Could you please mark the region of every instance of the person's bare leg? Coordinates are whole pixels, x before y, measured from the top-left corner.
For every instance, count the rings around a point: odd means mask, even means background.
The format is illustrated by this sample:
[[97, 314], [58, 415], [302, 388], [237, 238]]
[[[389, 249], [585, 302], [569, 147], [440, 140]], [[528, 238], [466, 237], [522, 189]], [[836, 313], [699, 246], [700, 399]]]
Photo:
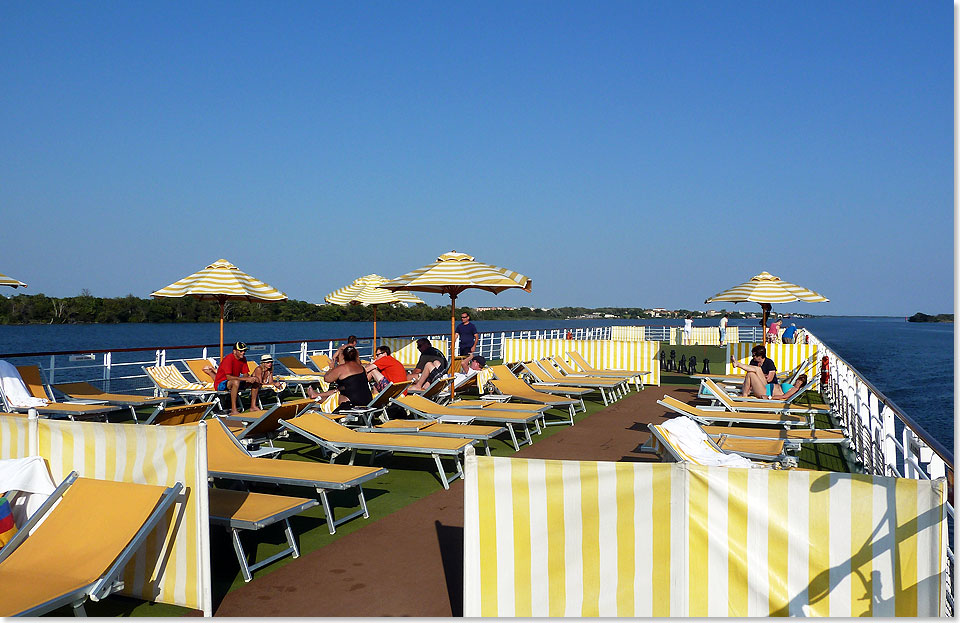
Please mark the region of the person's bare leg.
[[376, 368], [372, 370], [367, 374], [368, 381], [371, 381], [375, 383], [379, 383], [381, 379], [384, 378], [380, 370]]
[[410, 389], [420, 390], [421, 391], [425, 389], [429, 377], [432, 371], [438, 367], [439, 367], [440, 363], [436, 361], [430, 361], [424, 365], [424, 368], [419, 378], [411, 387]]
[[252, 383], [251, 386], [251, 409], [259, 409], [259, 404], [257, 400], [259, 391], [260, 385], [259, 383]]
[[236, 380], [229, 380], [228, 383], [228, 387], [230, 391], [231, 405], [231, 415], [236, 415], [239, 413], [237, 407], [237, 401], [240, 381]]
[[206, 373], [210, 378], [212, 383], [216, 381], [216, 369], [209, 365], [202, 368], [202, 371]]
[[766, 398], [766, 384], [761, 375], [752, 371], [747, 374], [748, 381], [751, 387], [751, 393], [759, 398]]

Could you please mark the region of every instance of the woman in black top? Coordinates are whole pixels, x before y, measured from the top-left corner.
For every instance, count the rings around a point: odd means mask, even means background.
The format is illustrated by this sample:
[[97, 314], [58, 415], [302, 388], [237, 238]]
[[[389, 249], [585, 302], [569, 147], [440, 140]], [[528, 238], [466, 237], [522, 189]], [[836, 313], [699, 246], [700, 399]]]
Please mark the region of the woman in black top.
[[338, 391], [346, 401], [340, 403], [335, 412], [359, 406], [363, 406], [372, 401], [372, 397], [365, 371], [359, 362], [359, 355], [356, 348], [349, 346], [340, 355], [341, 361], [324, 375], [324, 380], [329, 383], [336, 382]]

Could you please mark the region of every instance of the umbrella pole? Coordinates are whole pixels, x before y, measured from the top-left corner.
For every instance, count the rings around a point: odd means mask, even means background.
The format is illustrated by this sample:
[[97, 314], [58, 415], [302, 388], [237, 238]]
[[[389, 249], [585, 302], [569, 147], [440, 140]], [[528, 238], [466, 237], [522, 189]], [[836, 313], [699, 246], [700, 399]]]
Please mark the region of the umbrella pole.
[[766, 341], [767, 323], [769, 317], [768, 314], [768, 307], [761, 303], [762, 311], [762, 326], [761, 343], [765, 344]]
[[374, 324], [373, 329], [373, 355], [377, 354], [376, 353], [377, 346], [377, 305], [373, 305], [373, 320]]
[[223, 335], [224, 313], [225, 300], [222, 299], [219, 301], [220, 305], [220, 323], [219, 348], [220, 358], [219, 360], [222, 364], [223, 358]]
[[[456, 294], [451, 294], [451, 360], [450, 358], [451, 366], [455, 361], [455, 318], [456, 298]], [[450, 386], [450, 397], [452, 402], [454, 396], [454, 380], [451, 375]], [[450, 370], [448, 368], [447, 373], [449, 374]]]

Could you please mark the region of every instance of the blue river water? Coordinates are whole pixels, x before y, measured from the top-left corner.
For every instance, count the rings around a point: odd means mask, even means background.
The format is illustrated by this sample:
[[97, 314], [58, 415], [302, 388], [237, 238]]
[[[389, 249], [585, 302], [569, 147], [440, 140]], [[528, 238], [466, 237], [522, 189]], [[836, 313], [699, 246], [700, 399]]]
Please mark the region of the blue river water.
[[[797, 325], [807, 328], [831, 346], [837, 353], [858, 370], [879, 390], [952, 452], [954, 445], [954, 328], [952, 323], [908, 323], [902, 318], [880, 317], [823, 317], [797, 320]], [[0, 357], [14, 353], [61, 351], [83, 352], [88, 350], [191, 345], [213, 345], [218, 341], [217, 323], [192, 324], [37, 325], [0, 326]], [[279, 322], [275, 323], [229, 323], [225, 325], [225, 341], [270, 342], [291, 340], [306, 341], [340, 340], [350, 334], [372, 337], [372, 323], [330, 322]], [[660, 319], [629, 322], [619, 319], [579, 320], [477, 321], [479, 330], [493, 332], [534, 329], [589, 327], [605, 325], [680, 325], [683, 321]], [[448, 321], [378, 323], [378, 336], [448, 333], [451, 329]], [[730, 326], [756, 326], [758, 321], [736, 320]], [[697, 319], [693, 326], [717, 326], [714, 320]]]

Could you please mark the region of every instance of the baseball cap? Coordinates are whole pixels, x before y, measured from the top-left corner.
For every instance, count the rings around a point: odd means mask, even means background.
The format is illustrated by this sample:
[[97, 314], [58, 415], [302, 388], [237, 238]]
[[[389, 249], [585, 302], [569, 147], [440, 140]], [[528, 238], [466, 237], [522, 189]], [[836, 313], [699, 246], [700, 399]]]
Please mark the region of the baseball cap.
[[242, 351], [246, 351], [249, 347], [243, 342], [239, 341], [234, 344], [234, 350]]
[[261, 363], [272, 362], [273, 358], [271, 354], [265, 354], [260, 357], [260, 361]]

